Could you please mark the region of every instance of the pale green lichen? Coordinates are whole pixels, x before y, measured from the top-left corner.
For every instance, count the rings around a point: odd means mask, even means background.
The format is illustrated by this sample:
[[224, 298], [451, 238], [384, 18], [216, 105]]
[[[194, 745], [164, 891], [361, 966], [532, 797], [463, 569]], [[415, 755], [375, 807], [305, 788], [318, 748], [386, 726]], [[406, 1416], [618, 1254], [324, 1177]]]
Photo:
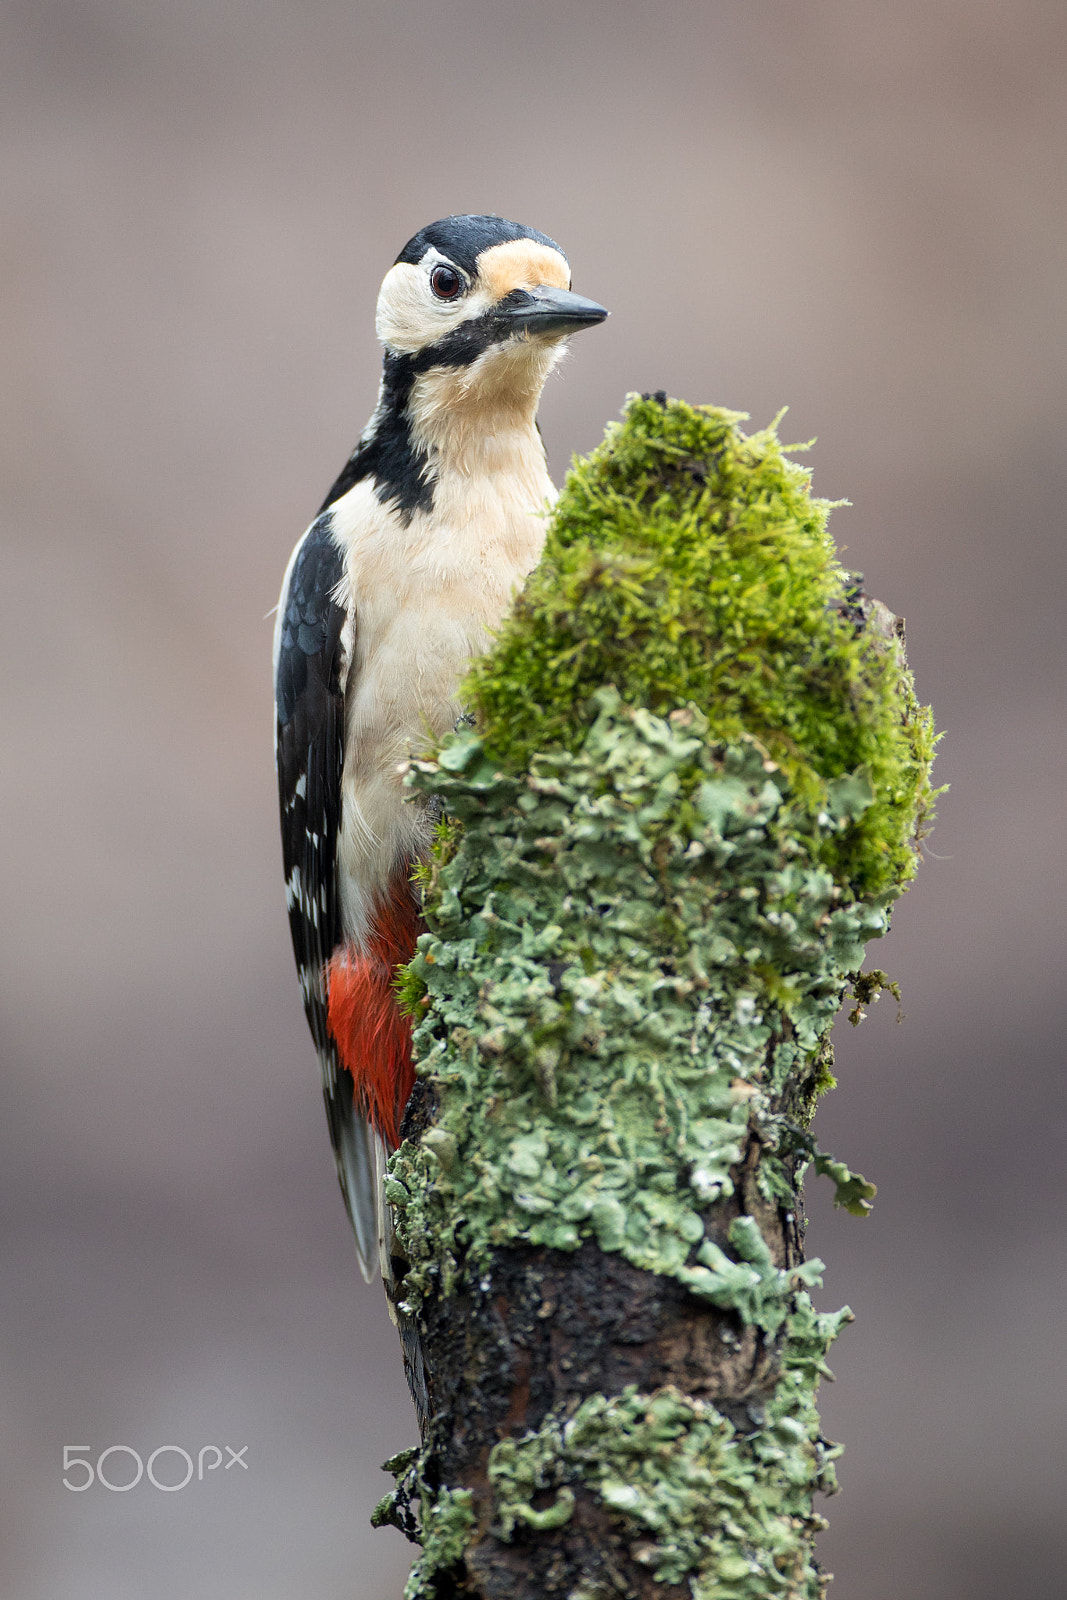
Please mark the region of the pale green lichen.
[[[806, 1161], [834, 1180], [838, 1202], [863, 1215], [874, 1187], [817, 1147], [807, 1127], [818, 1095], [833, 1083], [827, 1034], [850, 983], [859, 1000], [882, 975], [859, 978], [866, 942], [886, 931], [891, 903], [908, 882], [931, 802], [932, 721], [917, 701], [896, 638], [874, 633], [826, 532], [827, 505], [809, 497], [806, 473], [784, 457], [772, 429], [746, 439], [730, 412], [637, 400], [592, 457], [573, 469], [551, 523], [544, 562], [470, 684], [479, 724], [461, 728], [411, 771], [412, 789], [443, 801], [448, 817], [424, 883], [427, 930], [400, 986], [414, 1017], [417, 1069], [438, 1091], [437, 1125], [393, 1155], [386, 1187], [409, 1268], [402, 1286], [407, 1313], [479, 1275], [502, 1245], [576, 1248], [585, 1237], [738, 1316], [778, 1345], [782, 1370], [762, 1424], [743, 1437], [714, 1409], [674, 1393], [597, 1398], [526, 1439], [498, 1444], [492, 1466], [500, 1538], [566, 1521], [578, 1484], [642, 1526], [663, 1581], [691, 1580], [697, 1600], [818, 1595], [810, 1496], [833, 1480], [813, 1401], [829, 1342], [846, 1314], [816, 1316], [804, 1288], [817, 1281], [818, 1262], [780, 1270], [753, 1216], [742, 1215], [713, 1237], [708, 1218], [734, 1192], [741, 1155], [756, 1140], [761, 1201], [791, 1210]], [[432, 1573], [462, 1552], [464, 1504], [446, 1491], [442, 1511], [417, 1471], [427, 1545], [410, 1596], [433, 1594]], [[533, 1506], [531, 1493], [555, 1486], [555, 1499]]]
[[435, 1593], [434, 1575], [459, 1563], [468, 1544], [475, 1523], [471, 1491], [439, 1487], [432, 1492], [423, 1487], [420, 1494], [420, 1538], [422, 1553], [412, 1568], [405, 1586], [403, 1600], [430, 1600]]
[[[411, 1268], [404, 1285], [409, 1304], [462, 1254], [471, 1273], [501, 1244], [518, 1241], [569, 1249], [587, 1234], [646, 1269], [672, 1275], [719, 1306], [734, 1305], [772, 1332], [784, 1317], [793, 1285], [740, 1252], [734, 1264], [704, 1234], [705, 1208], [732, 1193], [731, 1172], [753, 1127], [765, 1148], [759, 1172], [766, 1197], [788, 1199], [793, 1176], [782, 1164], [798, 1152], [814, 1157], [800, 1125], [823, 1042], [868, 939], [886, 930], [888, 896], [859, 900], [836, 881], [823, 860], [825, 840], [849, 828], [865, 797], [842, 786], [816, 811], [797, 799], [785, 774], [753, 739], [729, 747], [711, 743], [705, 714], [690, 705], [665, 718], [624, 706], [613, 687], [594, 695], [597, 714], [581, 751], [537, 754], [522, 777], [499, 771], [475, 729], [463, 729], [413, 775], [465, 824], [437, 872], [426, 934], [408, 971], [421, 990], [415, 1039], [421, 1066], [443, 1089], [440, 1119], [431, 1136], [394, 1157], [388, 1187]], [[850, 1206], [860, 1198], [846, 1167], [832, 1172]]]

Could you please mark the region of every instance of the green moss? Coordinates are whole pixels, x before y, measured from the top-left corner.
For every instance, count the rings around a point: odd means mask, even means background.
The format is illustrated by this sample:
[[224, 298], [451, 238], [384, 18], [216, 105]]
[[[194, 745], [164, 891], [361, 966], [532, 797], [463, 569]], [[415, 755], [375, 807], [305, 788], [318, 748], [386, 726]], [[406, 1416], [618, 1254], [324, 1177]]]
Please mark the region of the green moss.
[[614, 684], [625, 703], [662, 713], [692, 701], [709, 717], [710, 738], [730, 743], [745, 733], [761, 741], [801, 795], [818, 804], [843, 780], [862, 787], [866, 800], [848, 829], [827, 840], [826, 863], [863, 893], [878, 893], [898, 884], [913, 872], [912, 835], [931, 800], [927, 777], [933, 738], [929, 714], [919, 707], [898, 651], [873, 649], [849, 622], [849, 577], [840, 567], [826, 526], [831, 503], [809, 495], [809, 472], [785, 457], [773, 426], [748, 437], [738, 429], [739, 413], [631, 396], [623, 421], [609, 428], [604, 442], [570, 472], [553, 516], [543, 558], [489, 655], [476, 666], [469, 683], [487, 745], [509, 770], [522, 770], [536, 751], [582, 746], [590, 721], [590, 699], [603, 684]]
[[878, 1000], [883, 992], [890, 992], [898, 1003], [898, 1021], [903, 1019], [900, 984], [893, 980], [881, 969], [874, 969], [868, 972], [853, 974], [850, 979], [854, 997], [854, 1005], [847, 1015], [851, 1026], [858, 1026], [867, 1016], [867, 1008]]

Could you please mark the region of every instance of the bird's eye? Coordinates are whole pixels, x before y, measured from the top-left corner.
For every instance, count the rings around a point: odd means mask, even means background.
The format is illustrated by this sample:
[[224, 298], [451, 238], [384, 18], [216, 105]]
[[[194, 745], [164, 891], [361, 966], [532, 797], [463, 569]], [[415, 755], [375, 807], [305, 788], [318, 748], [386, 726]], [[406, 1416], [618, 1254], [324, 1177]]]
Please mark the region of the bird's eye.
[[430, 276], [431, 287], [436, 297], [448, 301], [453, 300], [459, 295], [462, 288], [462, 280], [457, 272], [450, 267], [443, 265], [438, 265], [433, 270]]

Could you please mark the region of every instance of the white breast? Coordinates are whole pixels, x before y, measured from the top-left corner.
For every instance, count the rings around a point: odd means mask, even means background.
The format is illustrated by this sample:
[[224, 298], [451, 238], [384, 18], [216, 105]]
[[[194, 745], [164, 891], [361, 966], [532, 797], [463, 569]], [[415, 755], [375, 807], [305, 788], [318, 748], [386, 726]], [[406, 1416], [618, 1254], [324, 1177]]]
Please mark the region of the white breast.
[[497, 441], [481, 462], [464, 461], [465, 471], [444, 472], [436, 482], [433, 513], [415, 513], [406, 529], [395, 512], [380, 504], [369, 481], [359, 483], [333, 506], [335, 536], [345, 552], [347, 600], [354, 619], [354, 639], [346, 695], [346, 742], [338, 860], [342, 917], [346, 938], [361, 941], [375, 890], [387, 882], [400, 862], [426, 853], [432, 828], [424, 810], [405, 800], [398, 768], [411, 754], [451, 729], [462, 711], [456, 690], [469, 662], [488, 642], [489, 631], [501, 621], [517, 588], [538, 561], [544, 538], [544, 510], [556, 493], [548, 477], [539, 435], [524, 428], [521, 437]]

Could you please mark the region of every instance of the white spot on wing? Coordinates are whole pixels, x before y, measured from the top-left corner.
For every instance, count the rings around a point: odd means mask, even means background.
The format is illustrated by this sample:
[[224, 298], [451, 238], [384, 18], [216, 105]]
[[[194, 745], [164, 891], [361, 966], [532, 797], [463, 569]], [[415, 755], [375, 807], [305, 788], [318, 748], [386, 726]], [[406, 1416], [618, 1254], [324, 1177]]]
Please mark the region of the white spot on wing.
[[[317, 929], [319, 925], [319, 908], [315, 900], [310, 897], [304, 885], [300, 867], [294, 867], [286, 884], [286, 900], [289, 911], [298, 907], [303, 916]], [[325, 911], [325, 902], [322, 909]]]

